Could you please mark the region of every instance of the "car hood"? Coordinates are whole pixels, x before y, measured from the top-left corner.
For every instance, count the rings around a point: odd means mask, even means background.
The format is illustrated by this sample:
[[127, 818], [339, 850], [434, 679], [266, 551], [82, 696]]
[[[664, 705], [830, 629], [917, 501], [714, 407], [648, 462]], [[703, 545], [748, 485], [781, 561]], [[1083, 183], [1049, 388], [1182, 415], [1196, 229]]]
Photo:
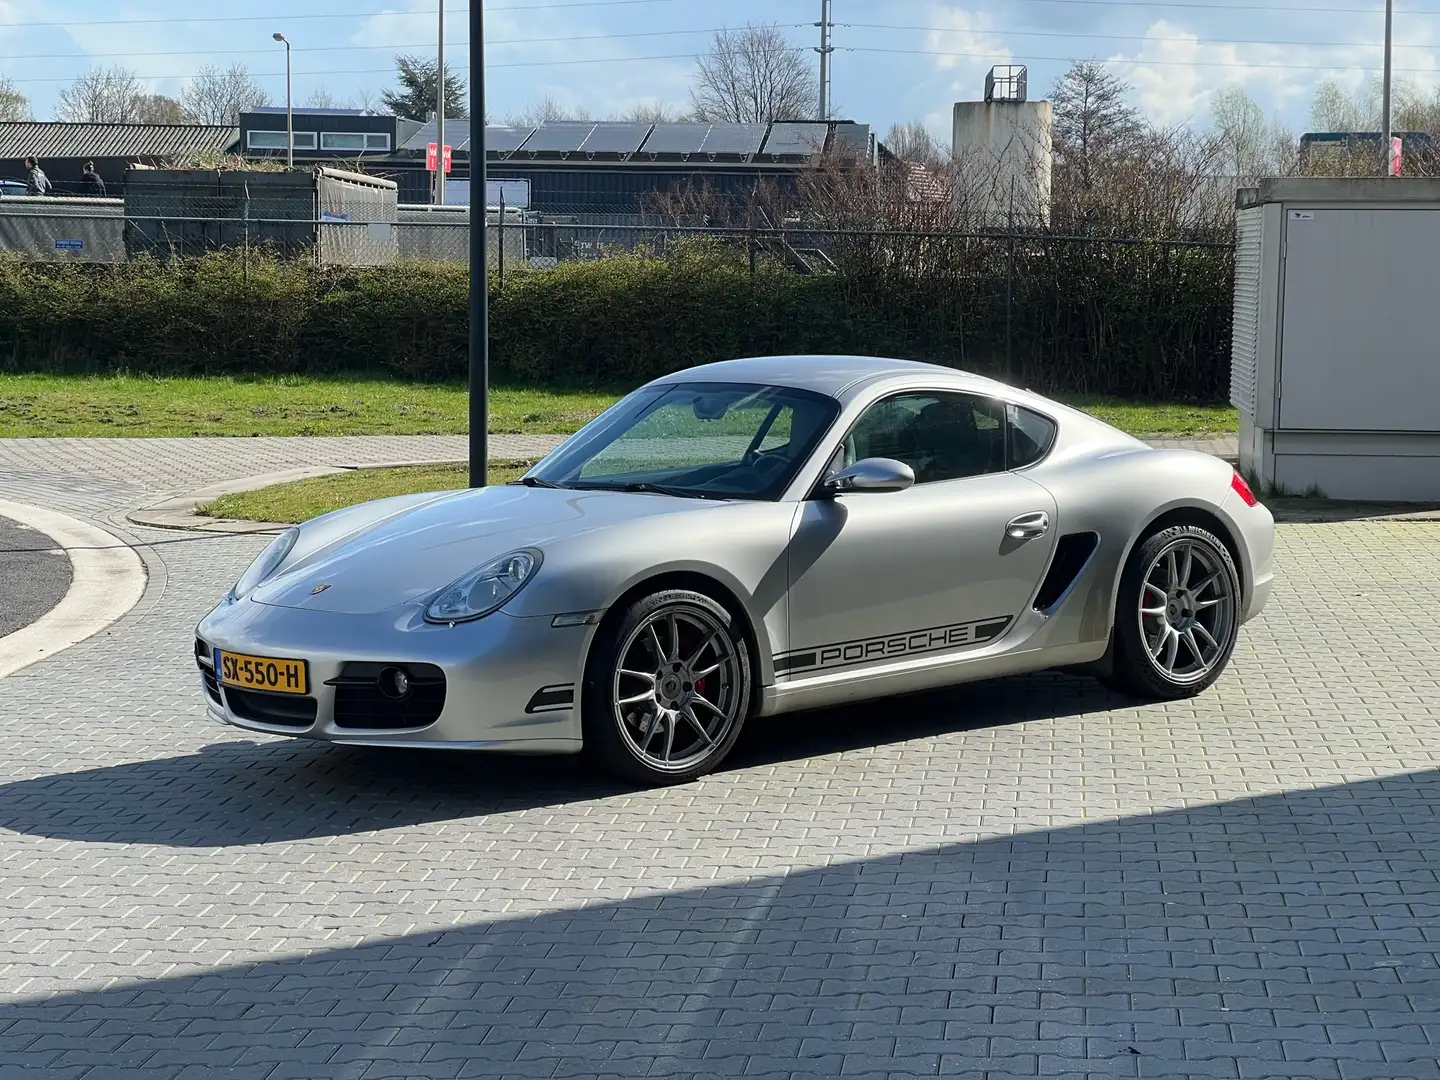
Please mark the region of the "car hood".
[[300, 557], [250, 594], [255, 601], [268, 605], [343, 613], [370, 614], [421, 601], [469, 571], [518, 548], [537, 548], [611, 525], [679, 513], [702, 512], [725, 504], [651, 494], [550, 489], [505, 485], [442, 495], [358, 527]]

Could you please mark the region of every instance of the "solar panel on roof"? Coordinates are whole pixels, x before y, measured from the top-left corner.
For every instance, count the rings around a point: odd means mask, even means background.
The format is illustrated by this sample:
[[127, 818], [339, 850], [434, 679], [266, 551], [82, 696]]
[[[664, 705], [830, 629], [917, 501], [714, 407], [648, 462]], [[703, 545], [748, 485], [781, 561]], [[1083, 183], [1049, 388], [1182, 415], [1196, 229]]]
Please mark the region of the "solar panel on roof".
[[717, 123], [712, 125], [700, 151], [707, 154], [752, 155], [758, 152], [766, 130], [766, 125], [758, 123]]
[[540, 152], [559, 153], [572, 152], [578, 149], [597, 125], [592, 122], [553, 122], [544, 124], [537, 128], [524, 147], [526, 152]]
[[487, 152], [510, 152], [520, 148], [530, 136], [534, 129], [530, 126], [516, 127], [498, 127], [492, 126], [485, 129], [485, 142]]
[[641, 152], [659, 154], [684, 154], [697, 153], [709, 132], [711, 125], [700, 123], [687, 123], [677, 122], [656, 124], [652, 132], [642, 145]]
[[815, 122], [787, 123], [773, 124], [770, 134], [764, 145], [762, 152], [768, 155], [807, 156], [823, 151], [829, 127], [826, 123]]
[[620, 154], [631, 154], [638, 150], [652, 126], [648, 123], [628, 122], [611, 123], [607, 122], [596, 123], [592, 131], [578, 149], [585, 153]]

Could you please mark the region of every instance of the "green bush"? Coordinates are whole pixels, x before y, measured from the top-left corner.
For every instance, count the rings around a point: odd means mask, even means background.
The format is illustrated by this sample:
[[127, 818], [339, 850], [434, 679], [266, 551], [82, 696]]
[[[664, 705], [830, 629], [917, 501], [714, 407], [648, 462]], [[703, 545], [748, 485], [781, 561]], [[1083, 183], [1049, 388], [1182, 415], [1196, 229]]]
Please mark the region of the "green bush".
[[[503, 291], [491, 280], [491, 356], [495, 378], [515, 382], [629, 384], [699, 363], [741, 355], [820, 352], [871, 353], [927, 360], [1007, 376], [1007, 279], [1010, 292], [1008, 370], [1015, 381], [1040, 389], [1188, 400], [1223, 399], [1227, 383], [1232, 260], [1229, 249], [1066, 241], [1041, 237], [1009, 244], [1003, 240], [864, 240], [834, 253], [836, 272], [805, 275], [711, 241], [673, 245], [663, 254], [634, 252], [546, 269], [509, 269]], [[0, 370], [177, 374], [384, 371], [408, 380], [463, 378], [467, 356], [468, 266], [454, 263], [402, 263], [381, 268], [333, 269], [225, 253], [182, 262], [133, 261], [119, 266], [43, 265], [0, 259]]]

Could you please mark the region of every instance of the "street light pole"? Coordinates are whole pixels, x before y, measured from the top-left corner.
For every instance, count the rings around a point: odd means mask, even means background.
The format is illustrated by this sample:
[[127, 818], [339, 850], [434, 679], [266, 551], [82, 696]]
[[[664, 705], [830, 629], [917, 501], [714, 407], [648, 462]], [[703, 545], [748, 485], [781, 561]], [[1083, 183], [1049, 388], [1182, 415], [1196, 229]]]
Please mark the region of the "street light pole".
[[287, 167], [294, 169], [294, 140], [292, 94], [292, 79], [291, 44], [281, 32], [274, 32], [273, 39], [284, 44], [286, 53], [286, 103], [287, 125]]
[[445, 7], [444, 0], [439, 0], [437, 63], [437, 99], [436, 122], [437, 156], [436, 186], [435, 203], [444, 205], [446, 181], [444, 162], [446, 98], [446, 81], [444, 39], [445, 35]]
[[830, 56], [834, 49], [830, 45], [830, 0], [821, 0], [821, 19], [819, 25], [821, 33], [820, 46], [816, 51], [820, 54], [819, 89], [819, 119], [828, 121], [830, 114]]
[[471, 487], [483, 487], [487, 484], [488, 462], [488, 322], [487, 191], [486, 173], [483, 1], [471, 0], [469, 30], [471, 92], [469, 153], [470, 169], [470, 193], [469, 370], [469, 458]]
[[1388, 178], [1394, 175], [1395, 161], [1394, 148], [1392, 142], [1392, 120], [1391, 116], [1392, 96], [1392, 0], [1386, 0], [1385, 7], [1384, 46], [1382, 87], [1382, 160], [1384, 164], [1384, 175]]

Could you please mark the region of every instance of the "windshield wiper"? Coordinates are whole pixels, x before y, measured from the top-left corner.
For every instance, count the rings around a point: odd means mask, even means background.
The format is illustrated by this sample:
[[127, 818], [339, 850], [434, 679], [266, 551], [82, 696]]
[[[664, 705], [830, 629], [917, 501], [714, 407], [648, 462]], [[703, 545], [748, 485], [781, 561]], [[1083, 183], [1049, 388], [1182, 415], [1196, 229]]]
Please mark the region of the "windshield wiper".
[[689, 498], [702, 499], [711, 498], [707, 494], [693, 490], [646, 482], [634, 482], [626, 484], [619, 489], [625, 492], [648, 493], [661, 494], [681, 498]]
[[533, 488], [545, 488], [556, 489], [563, 488], [560, 484], [532, 476], [526, 476], [512, 482], [525, 486]]

